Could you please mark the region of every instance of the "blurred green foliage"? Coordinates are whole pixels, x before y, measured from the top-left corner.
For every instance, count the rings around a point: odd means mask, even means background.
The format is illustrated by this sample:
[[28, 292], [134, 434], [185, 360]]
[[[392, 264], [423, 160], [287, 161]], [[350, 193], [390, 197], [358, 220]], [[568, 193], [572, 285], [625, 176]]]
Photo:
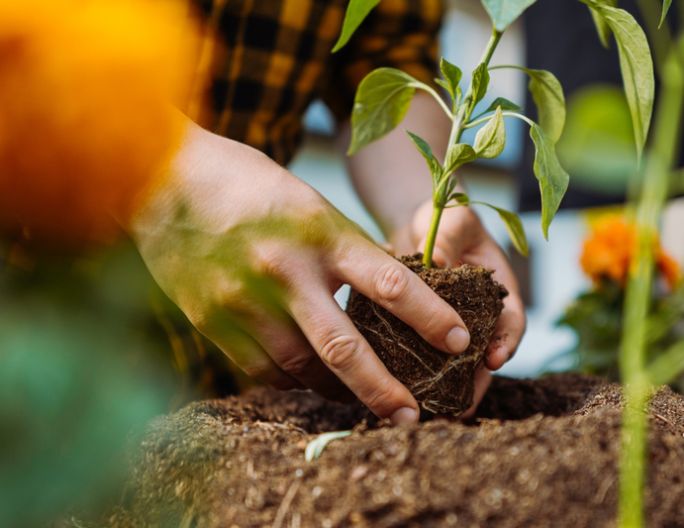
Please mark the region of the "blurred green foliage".
[[[567, 309], [556, 324], [571, 328], [578, 338], [574, 346], [553, 359], [549, 366], [553, 368], [555, 364], [570, 364], [572, 369], [585, 373], [603, 376], [615, 381], [620, 381], [619, 358], [618, 352], [623, 331], [623, 314], [625, 298], [624, 287], [611, 280], [604, 280], [601, 284], [582, 293]], [[649, 363], [674, 344], [684, 340], [684, 287], [680, 286], [673, 292], [656, 291], [653, 297], [646, 325], [647, 341], [646, 358]], [[684, 375], [672, 382], [672, 388], [684, 394]]]
[[627, 191], [629, 180], [633, 177], [637, 160], [631, 128], [631, 119], [628, 105], [623, 92], [618, 86], [596, 85], [584, 88], [573, 94], [568, 103], [568, 117], [564, 133], [558, 144], [559, 159], [573, 176], [573, 184], [582, 187], [586, 190], [601, 193], [619, 194]]
[[161, 329], [153, 306], [160, 306], [174, 317], [179, 316], [156, 288], [136, 253], [127, 245], [75, 257], [50, 254], [30, 254], [17, 246], [0, 246], [0, 458], [0, 526], [17, 527], [43, 526], [74, 511], [80, 516], [103, 510], [117, 500], [128, 465], [126, 452], [153, 416], [171, 410], [170, 401], [179, 404], [190, 398], [191, 392], [178, 396], [179, 374], [171, 366], [168, 337]]

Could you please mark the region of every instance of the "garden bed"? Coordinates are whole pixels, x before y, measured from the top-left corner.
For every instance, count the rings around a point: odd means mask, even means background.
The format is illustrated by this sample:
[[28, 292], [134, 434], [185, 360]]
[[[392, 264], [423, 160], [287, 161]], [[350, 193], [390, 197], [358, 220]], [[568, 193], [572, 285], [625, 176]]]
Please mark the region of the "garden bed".
[[[620, 387], [595, 378], [572, 375], [559, 375], [533, 381], [496, 378], [475, 419], [468, 423], [438, 419], [414, 426], [392, 428], [371, 418], [361, 406], [330, 403], [308, 392], [281, 393], [261, 388], [241, 397], [195, 403], [174, 414], [155, 421], [142, 445], [124, 507], [109, 520], [112, 526], [254, 527], [317, 526], [459, 526], [516, 527], [547, 526], [597, 527], [614, 525], [617, 502], [617, 471], [620, 425]], [[684, 527], [684, 398], [664, 388], [654, 398], [650, 412], [650, 448], [646, 507], [649, 527]], [[319, 433], [354, 427], [353, 435], [330, 443], [319, 459], [308, 464], [304, 459], [304, 447]]]

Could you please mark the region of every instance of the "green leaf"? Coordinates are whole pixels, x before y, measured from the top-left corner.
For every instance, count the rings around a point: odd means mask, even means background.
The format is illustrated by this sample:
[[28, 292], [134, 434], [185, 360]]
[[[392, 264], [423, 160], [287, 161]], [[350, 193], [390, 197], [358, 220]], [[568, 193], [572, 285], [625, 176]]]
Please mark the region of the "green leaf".
[[662, 27], [662, 26], [665, 21], [670, 8], [672, 3], [672, 0], [663, 0], [663, 4], [660, 22], [658, 28]]
[[557, 78], [551, 72], [544, 70], [538, 70], [515, 66], [511, 66], [511, 68], [519, 69], [527, 74], [530, 79], [528, 87], [537, 108], [538, 114], [539, 124], [544, 130], [549, 138], [555, 143], [560, 139], [565, 123], [566, 115], [565, 98], [563, 90], [561, 85]]
[[503, 152], [505, 145], [505, 129], [503, 116], [501, 107], [497, 107], [494, 116], [477, 132], [474, 143], [474, 148], [479, 158], [496, 158]]
[[608, 25], [602, 17], [594, 9], [590, 8], [590, 12], [599, 37], [599, 39], [603, 47], [607, 49], [610, 47], [610, 39], [611, 33], [610, 29]]
[[565, 98], [562, 86], [556, 77], [550, 71], [532, 69], [519, 66], [498, 66], [491, 69], [511, 68], [517, 69], [526, 73], [530, 79], [528, 86], [538, 111], [539, 124], [545, 131], [549, 138], [556, 142], [560, 139], [564, 126], [566, 117]]
[[434, 183], [438, 182], [442, 173], [442, 167], [440, 163], [434, 155], [428, 143], [423, 139], [417, 135], [407, 130], [409, 136], [418, 149], [419, 151], [426, 161]]
[[451, 95], [451, 86], [448, 82], [441, 78], [435, 78], [434, 81], [436, 84], [440, 86], [445, 90]]
[[513, 22], [530, 6], [536, 2], [536, 0], [481, 0], [491, 19], [496, 30], [503, 31]]
[[684, 342], [680, 342], [674, 344], [667, 350], [653, 359], [648, 367], [648, 373], [651, 383], [657, 386], [670, 383], [680, 374], [684, 371]]
[[572, 176], [573, 182], [586, 189], [604, 194], [618, 194], [626, 192], [628, 183], [633, 176], [637, 162], [630, 112], [624, 93], [620, 87], [609, 85], [591, 85], [576, 91], [568, 102], [568, 117], [562, 139], [557, 143], [556, 150], [563, 166]]
[[345, 16], [341, 33], [332, 51], [334, 53], [344, 47], [361, 24], [370, 13], [380, 2], [380, 0], [350, 0]]
[[621, 9], [605, 5], [594, 0], [581, 0], [599, 14], [610, 28], [616, 40], [618, 49], [625, 93], [630, 108], [637, 151], [640, 156], [647, 138], [651, 120], [655, 93], [655, 87], [652, 57], [647, 39], [641, 27], [629, 13]]
[[[590, 12], [598, 33], [599, 39], [604, 48], [608, 49], [610, 46], [611, 29], [603, 18], [595, 9], [590, 7]], [[601, 0], [602, 4], [617, 8], [617, 0]]]
[[472, 98], [470, 102], [470, 112], [483, 99], [487, 92], [490, 80], [490, 76], [487, 64], [481, 62], [473, 72], [472, 76], [471, 87]]
[[460, 143], [452, 146], [447, 153], [444, 173], [445, 175], [453, 173], [458, 168], [463, 165], [476, 159], [477, 159], [477, 154], [473, 148], [469, 145]]
[[507, 99], [502, 97], [497, 97], [490, 105], [482, 114], [485, 114], [489, 112], [495, 111], [497, 107], [501, 107], [502, 111], [513, 111], [517, 112], [523, 109], [517, 104]]
[[548, 229], [558, 209], [567, 189], [569, 181], [569, 176], [561, 166], [556, 154], [554, 142], [549, 139], [544, 131], [540, 126], [535, 124], [530, 129], [530, 135], [535, 145], [536, 150], [533, 168], [534, 173], [539, 182], [541, 195], [542, 209], [542, 230], [548, 240]]
[[385, 135], [396, 127], [403, 119], [409, 107], [416, 88], [420, 83], [411, 76], [399, 70], [391, 68], [380, 68], [373, 71], [364, 78], [357, 91], [351, 119], [352, 131], [352, 138], [348, 153], [353, 154], [363, 147]]
[[440, 69], [447, 85], [442, 84], [442, 86], [446, 88], [453, 100], [457, 100], [457, 95], [460, 90], [459, 84], [463, 75], [459, 68], [445, 59], [443, 57], [440, 62]]
[[529, 250], [527, 238], [521, 221], [517, 214], [484, 202], [474, 202], [486, 206], [496, 211], [504, 223], [508, 233], [514, 246], [519, 253], [524, 256], [528, 256]]
[[454, 200], [458, 205], [467, 206], [471, 204], [469, 197], [464, 193], [460, 192], [456, 192], [449, 195], [447, 202]]

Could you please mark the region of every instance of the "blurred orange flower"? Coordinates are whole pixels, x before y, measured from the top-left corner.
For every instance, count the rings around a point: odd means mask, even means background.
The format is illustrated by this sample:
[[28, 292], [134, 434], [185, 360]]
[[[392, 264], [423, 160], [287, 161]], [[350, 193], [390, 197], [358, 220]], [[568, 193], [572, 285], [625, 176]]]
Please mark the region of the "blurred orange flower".
[[124, 219], [130, 214], [136, 198], [162, 170], [181, 141], [184, 125], [171, 103], [187, 96], [192, 75], [193, 53], [197, 48], [193, 25], [186, 8], [170, 0], [0, 0], [0, 232], [28, 234], [32, 237], [60, 242], [102, 241], [116, 230], [111, 215]]
[[[584, 243], [580, 261], [582, 268], [587, 275], [597, 284], [606, 279], [612, 280], [623, 286], [626, 284], [630, 266], [637, 247], [637, 236], [635, 224], [629, 223], [622, 215], [606, 215], [595, 222], [591, 233]], [[655, 255], [657, 268], [671, 288], [675, 287], [681, 279], [681, 270], [677, 262], [660, 247], [660, 243], [656, 241]]]

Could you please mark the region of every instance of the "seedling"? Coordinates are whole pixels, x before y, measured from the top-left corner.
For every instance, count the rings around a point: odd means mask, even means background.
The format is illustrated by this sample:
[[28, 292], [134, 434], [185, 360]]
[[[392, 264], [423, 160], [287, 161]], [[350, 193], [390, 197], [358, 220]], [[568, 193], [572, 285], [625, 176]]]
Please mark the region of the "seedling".
[[[541, 225], [544, 236], [548, 238], [549, 228], [568, 186], [569, 176], [562, 167], [555, 152], [555, 146], [563, 131], [566, 115], [564, 94], [560, 83], [551, 72], [514, 65], [491, 66], [490, 62], [504, 32], [535, 0], [481, 0], [492, 21], [492, 34], [466, 90], [462, 86], [462, 70], [442, 57], [440, 64], [441, 76], [434, 81], [445, 92], [446, 100], [434, 88], [397, 69], [379, 68], [367, 75], [358, 88], [352, 115], [352, 138], [348, 154], [352, 154], [391, 131], [402, 122], [417, 89], [431, 95], [452, 123], [446, 154], [442, 160], [438, 159], [424, 139], [409, 131], [409, 138], [426, 161], [432, 181], [433, 213], [423, 253], [423, 264], [431, 268], [434, 247], [443, 210], [450, 207], [481, 205], [494, 209], [503, 221], [515, 248], [523, 255], [528, 254], [528, 243], [521, 221], [515, 213], [485, 202], [472, 200], [460, 187], [458, 171], [464, 166], [480, 159], [494, 159], [502, 154], [506, 142], [504, 120], [520, 119], [528, 126], [536, 151], [533, 172], [539, 183], [541, 195]], [[612, 6], [615, 2], [604, 0], [581, 0], [591, 9], [602, 39], [607, 43], [611, 30], [617, 39], [627, 98], [634, 122], [634, 130], [639, 152], [643, 146], [649, 125], [653, 96], [653, 73], [640, 60], [645, 54], [650, 59], [645, 41], [632, 38], [635, 27], [642, 37], [643, 33], [629, 13]], [[529, 88], [537, 108], [538, 123], [522, 114], [520, 105], [500, 97], [483, 109], [478, 106], [488, 94], [491, 76], [503, 68], [518, 69], [529, 76]], [[334, 50], [342, 48], [355, 31], [380, 0], [350, 0], [341, 36]], [[472, 144], [462, 142], [463, 132], [468, 129], [478, 129]]]
[[[617, 45], [626, 98], [630, 111], [639, 166], [635, 169], [645, 175], [635, 203], [638, 249], [632, 262], [626, 294], [620, 364], [625, 399], [620, 466], [619, 526], [642, 526], [644, 521], [643, 502], [647, 432], [645, 409], [655, 386], [671, 381], [684, 366], [684, 343], [676, 343], [649, 364], [644, 356], [647, 342], [646, 324], [652, 288], [654, 260], [653, 245], [667, 194], [676, 154], [684, 107], [684, 41], [675, 42], [665, 21], [672, 2], [663, 0], [660, 15], [655, 13], [656, 5], [648, 2], [638, 2], [655, 43], [654, 52], [663, 86], [656, 131], [643, 168], [641, 158], [649, 133], [655, 95], [653, 61], [647, 39], [642, 29], [628, 12], [617, 8], [618, 0], [579, 0], [589, 7], [603, 45], [608, 47], [613, 36]], [[530, 125], [530, 134], [537, 150], [533, 171], [539, 181], [542, 200], [541, 223], [545, 237], [568, 185], [568, 176], [559, 164], [554, 147], [563, 129], [565, 114], [562, 91], [555, 77], [548, 72], [520, 68], [530, 76], [530, 89], [538, 110], [539, 124], [521, 115], [516, 105], [498, 98], [482, 113], [472, 118], [475, 107], [487, 93], [490, 73], [499, 68], [488, 65], [504, 30], [536, 0], [481, 0], [493, 23], [493, 32], [479, 65], [475, 69], [465, 97], [461, 97], [461, 70], [444, 60], [440, 61], [442, 76], [435, 81], [448, 93], [450, 105], [445, 104], [434, 89], [397, 70], [379, 69], [368, 75], [359, 88], [352, 117], [353, 134], [350, 152], [354, 152], [390, 131], [402, 121], [416, 89], [423, 90], [434, 97], [453, 122], [446, 155], [442, 162], [436, 159], [426, 142], [414, 134], [409, 135], [426, 160], [433, 180], [433, 217], [424, 253], [424, 265], [429, 266], [443, 208], [476, 204], [457, 187], [456, 169], [479, 158], [492, 158], [500, 155], [505, 143], [503, 118], [521, 118]], [[336, 48], [341, 47], [379, 0], [351, 0], [341, 38]], [[522, 253], [526, 252], [525, 236], [518, 218], [512, 213], [495, 208], [505, 222], [515, 246]], [[472, 145], [460, 143], [463, 130], [482, 125]]]
[[[472, 200], [459, 186], [458, 170], [470, 162], [500, 156], [505, 146], [505, 119], [521, 119], [528, 125], [536, 150], [533, 170], [541, 191], [541, 226], [545, 238], [567, 188], [570, 179], [559, 162], [554, 149], [565, 124], [564, 95], [559, 82], [550, 72], [517, 66], [491, 66], [490, 62], [504, 32], [535, 0], [481, 0], [492, 21], [492, 34], [465, 92], [462, 86], [462, 71], [444, 58], [440, 63], [441, 76], [434, 82], [446, 92], [446, 101], [432, 87], [399, 70], [384, 67], [371, 72], [359, 86], [352, 115], [352, 138], [349, 153], [354, 153], [393, 130], [404, 118], [416, 90], [421, 90], [433, 97], [452, 123], [445, 157], [438, 160], [428, 143], [410, 131], [409, 137], [426, 161], [433, 183], [433, 213], [423, 254], [423, 264], [430, 268], [440, 221], [445, 208], [480, 204], [494, 209], [505, 223], [513, 244], [521, 254], [527, 254], [527, 241], [520, 219], [513, 213], [487, 203]], [[684, 49], [671, 43], [665, 50], [668, 61], [658, 61], [664, 76], [664, 92], [655, 140], [645, 168], [646, 177], [637, 208], [639, 250], [632, 265], [625, 306], [625, 328], [621, 353], [621, 369], [626, 401], [622, 437], [623, 441], [620, 465], [620, 526], [639, 526], [643, 524], [643, 489], [646, 435], [645, 415], [641, 410], [648, 402], [653, 384], [666, 382], [684, 363], [684, 346], [677, 344], [648, 366], [644, 360], [645, 326], [652, 281], [653, 259], [652, 242], [666, 195], [668, 176], [673, 161], [684, 87]], [[626, 99], [630, 110], [637, 154], [640, 163], [650, 126], [655, 88], [652, 56], [644, 32], [629, 13], [617, 7], [617, 0], [579, 0], [588, 7], [596, 25], [600, 40], [607, 48], [613, 36], [617, 45]], [[477, 105], [488, 95], [490, 76], [503, 67], [520, 69], [530, 77], [529, 88], [538, 111], [538, 123], [523, 115], [518, 105], [499, 97], [481, 112]], [[350, 0], [341, 35], [335, 50], [342, 48], [380, 0]], [[470, 128], [479, 129], [472, 144], [462, 142], [463, 131]], [[660, 21], [661, 27], [672, 2], [664, 0]]]
[[351, 429], [343, 431], [329, 432], [318, 435], [315, 439], [308, 443], [305, 449], [305, 459], [307, 462], [311, 462], [319, 457], [330, 442], [350, 436], [352, 433]]

